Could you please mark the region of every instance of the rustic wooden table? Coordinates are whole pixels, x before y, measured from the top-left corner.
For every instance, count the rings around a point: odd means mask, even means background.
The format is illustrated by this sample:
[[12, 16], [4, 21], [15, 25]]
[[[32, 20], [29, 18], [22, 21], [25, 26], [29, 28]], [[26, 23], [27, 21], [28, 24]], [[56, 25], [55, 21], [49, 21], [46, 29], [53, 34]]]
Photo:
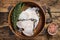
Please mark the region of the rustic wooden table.
[[[15, 35], [11, 32], [11, 30], [9, 29], [9, 27], [8, 27], [8, 22], [7, 21], [8, 19], [7, 18], [8, 17], [9, 11], [12, 8], [15, 6], [16, 3], [18, 3], [20, 0], [1, 0], [1, 4], [0, 4], [0, 40], [60, 40], [60, 7], [59, 6], [60, 6], [60, 0], [59, 3], [58, 2], [56, 6], [50, 6], [51, 9], [51, 12], [53, 17], [53, 20], [55, 23], [58, 23], [59, 26], [59, 28], [58, 28], [58, 33], [56, 35], [52, 37], [47, 36], [46, 33], [45, 34], [43, 33], [44, 29], [42, 31], [36, 38], [33, 38], [33, 39], [18, 38], [18, 37], [16, 37], [16, 35]], [[42, 1], [40, 1], [39, 0], [37, 1], [37, 0], [33, 0], [37, 2], [40, 2], [43, 5], [43, 3], [46, 3], [47, 0], [44, 1], [42, 0]], [[49, 18], [49, 15], [46, 13], [45, 17], [46, 17], [46, 19]], [[47, 27], [48, 24], [46, 24], [44, 28]], [[10, 9], [9, 9], [10, 8]]]

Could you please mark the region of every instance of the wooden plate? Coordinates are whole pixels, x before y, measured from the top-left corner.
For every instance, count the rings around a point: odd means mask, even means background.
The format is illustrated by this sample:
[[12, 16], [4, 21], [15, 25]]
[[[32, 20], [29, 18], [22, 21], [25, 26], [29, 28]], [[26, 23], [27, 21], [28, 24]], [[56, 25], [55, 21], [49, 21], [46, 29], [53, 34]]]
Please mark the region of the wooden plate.
[[[37, 26], [34, 31], [34, 35], [30, 36], [27, 36], [21, 33], [16, 30], [14, 30], [14, 26], [13, 28], [12, 23], [11, 16], [14, 9], [13, 7], [9, 13], [8, 20], [9, 26], [12, 31], [16, 36], [21, 37], [21, 36], [27, 38], [32, 38], [39, 34], [43, 28], [45, 23], [45, 17], [44, 12], [39, 3], [31, 1], [21, 1], [25, 4], [26, 4], [24, 8], [23, 9], [24, 11], [27, 7], [31, 6], [29, 7], [38, 7], [39, 8], [39, 12], [40, 16], [39, 22]], [[18, 4], [19, 4], [19, 3], [18, 2]], [[16, 7], [16, 6], [15, 5], [15, 7]]]

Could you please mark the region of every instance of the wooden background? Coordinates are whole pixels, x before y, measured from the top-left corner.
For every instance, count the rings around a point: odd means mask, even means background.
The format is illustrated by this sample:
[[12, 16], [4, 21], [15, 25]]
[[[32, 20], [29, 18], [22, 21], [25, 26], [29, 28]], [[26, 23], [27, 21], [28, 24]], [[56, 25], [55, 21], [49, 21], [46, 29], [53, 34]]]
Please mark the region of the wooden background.
[[[29, 38], [25, 39], [27, 38], [19, 38], [15, 35], [13, 34], [9, 28], [7, 20], [9, 19], [7, 18], [9, 13], [10, 8], [13, 8], [17, 2], [18, 3], [20, 1], [24, 1], [22, 0], [0, 0], [0, 40], [60, 40], [60, 0], [56, 0], [59, 1], [51, 6], [48, 5], [52, 4], [55, 0], [51, 1], [53, 0], [48, 1], [50, 0], [31, 0], [29, 1], [34, 1], [42, 3], [41, 4], [41, 6], [45, 4], [46, 4], [51, 8], [51, 12], [53, 17], [53, 22], [57, 23], [59, 27], [58, 30], [57, 34], [56, 35], [51, 37], [49, 36], [45, 33], [44, 34], [44, 29], [42, 30], [38, 36], [32, 39], [27, 39]], [[46, 13], [45, 17], [46, 19], [46, 21], [49, 17], [50, 16]], [[47, 27], [48, 23], [47, 25], [46, 23], [44, 28]], [[9, 9], [9, 10], [8, 11], [8, 9]], [[3, 13], [2, 14], [2, 12], [3, 12]]]

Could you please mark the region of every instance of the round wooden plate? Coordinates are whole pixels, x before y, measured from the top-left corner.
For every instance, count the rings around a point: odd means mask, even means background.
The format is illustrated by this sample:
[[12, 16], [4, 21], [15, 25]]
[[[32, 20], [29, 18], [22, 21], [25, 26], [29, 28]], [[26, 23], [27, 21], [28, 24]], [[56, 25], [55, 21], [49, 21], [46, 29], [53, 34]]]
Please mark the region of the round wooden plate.
[[[15, 35], [19, 37], [32, 38], [36, 36], [40, 33], [44, 26], [45, 22], [45, 17], [44, 12], [42, 8], [39, 3], [31, 1], [32, 2], [28, 1], [21, 1], [25, 4], [26, 4], [24, 8], [23, 9], [24, 11], [27, 7], [31, 6], [29, 7], [38, 7], [39, 8], [39, 12], [40, 16], [38, 17], [40, 17], [39, 22], [37, 26], [34, 30], [34, 35], [30, 36], [27, 36], [21, 33], [16, 30], [14, 30], [14, 27], [12, 25], [11, 16], [14, 9], [13, 7], [9, 13], [8, 20], [9, 26], [12, 31]], [[18, 4], [19, 4], [19, 3], [18, 2]]]

